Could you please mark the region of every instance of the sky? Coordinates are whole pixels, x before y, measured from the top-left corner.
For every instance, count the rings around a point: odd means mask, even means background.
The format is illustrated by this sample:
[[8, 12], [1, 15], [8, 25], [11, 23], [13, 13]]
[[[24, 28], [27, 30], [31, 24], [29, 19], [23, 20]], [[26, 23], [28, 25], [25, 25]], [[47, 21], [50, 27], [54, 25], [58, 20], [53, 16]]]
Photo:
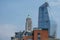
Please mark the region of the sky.
[[32, 19], [32, 26], [34, 27], [38, 27], [38, 20], [39, 6], [41, 6], [44, 2], [48, 2], [49, 4], [48, 10], [50, 11], [48, 11], [49, 13], [50, 20], [54, 20], [56, 22], [57, 26], [57, 31], [56, 29], [57, 33], [56, 34], [58, 35], [56, 35], [58, 39], [60, 37], [59, 33], [60, 34], [59, 30], [60, 32], [60, 0], [0, 0], [0, 40], [10, 40], [10, 37], [15, 35], [13, 34], [16, 32], [23, 31], [25, 29], [25, 25], [26, 19], [28, 15], [29, 14]]

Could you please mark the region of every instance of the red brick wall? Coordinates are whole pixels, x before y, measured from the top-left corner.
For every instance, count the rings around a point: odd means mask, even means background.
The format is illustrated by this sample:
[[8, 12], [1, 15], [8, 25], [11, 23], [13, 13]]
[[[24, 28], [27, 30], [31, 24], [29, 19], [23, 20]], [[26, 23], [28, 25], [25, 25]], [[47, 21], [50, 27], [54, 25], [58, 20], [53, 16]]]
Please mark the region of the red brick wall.
[[46, 30], [34, 30], [34, 34], [33, 38], [34, 40], [38, 40], [38, 33], [40, 33], [40, 40], [48, 40], [48, 31]]
[[26, 40], [30, 39], [31, 38], [32, 40], [32, 36], [24, 36], [23, 39]]

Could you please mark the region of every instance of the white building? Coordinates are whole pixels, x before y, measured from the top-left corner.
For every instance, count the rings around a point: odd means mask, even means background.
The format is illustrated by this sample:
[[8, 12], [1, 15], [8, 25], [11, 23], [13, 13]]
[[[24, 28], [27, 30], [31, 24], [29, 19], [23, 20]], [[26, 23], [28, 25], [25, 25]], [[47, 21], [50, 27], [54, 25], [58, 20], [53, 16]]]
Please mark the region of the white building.
[[30, 17], [29, 18], [29, 14], [28, 17], [26, 19], [25, 31], [30, 32], [32, 31], [32, 21]]

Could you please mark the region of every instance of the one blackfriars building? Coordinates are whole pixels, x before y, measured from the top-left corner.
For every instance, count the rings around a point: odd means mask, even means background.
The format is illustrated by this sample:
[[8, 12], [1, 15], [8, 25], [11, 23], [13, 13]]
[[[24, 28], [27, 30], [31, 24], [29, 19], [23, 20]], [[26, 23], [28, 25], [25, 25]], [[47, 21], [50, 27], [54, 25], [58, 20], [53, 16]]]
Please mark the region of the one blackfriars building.
[[40, 29], [49, 30], [50, 26], [50, 23], [48, 11], [48, 6], [49, 6], [47, 2], [44, 3], [44, 4], [39, 7], [39, 11], [38, 18], [38, 28]]

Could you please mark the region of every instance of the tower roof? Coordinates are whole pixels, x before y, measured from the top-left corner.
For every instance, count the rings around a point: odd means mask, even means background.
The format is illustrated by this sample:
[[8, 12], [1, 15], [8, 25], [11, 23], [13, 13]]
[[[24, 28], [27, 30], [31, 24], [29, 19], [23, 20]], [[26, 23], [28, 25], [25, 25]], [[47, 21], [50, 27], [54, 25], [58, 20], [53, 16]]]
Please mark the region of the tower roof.
[[28, 14], [27, 18], [26, 19], [26, 20], [31, 19], [30, 15]]
[[30, 15], [28, 14], [27, 18], [30, 18]]
[[48, 2], [45, 2], [44, 4], [39, 7], [48, 7], [49, 6]]

